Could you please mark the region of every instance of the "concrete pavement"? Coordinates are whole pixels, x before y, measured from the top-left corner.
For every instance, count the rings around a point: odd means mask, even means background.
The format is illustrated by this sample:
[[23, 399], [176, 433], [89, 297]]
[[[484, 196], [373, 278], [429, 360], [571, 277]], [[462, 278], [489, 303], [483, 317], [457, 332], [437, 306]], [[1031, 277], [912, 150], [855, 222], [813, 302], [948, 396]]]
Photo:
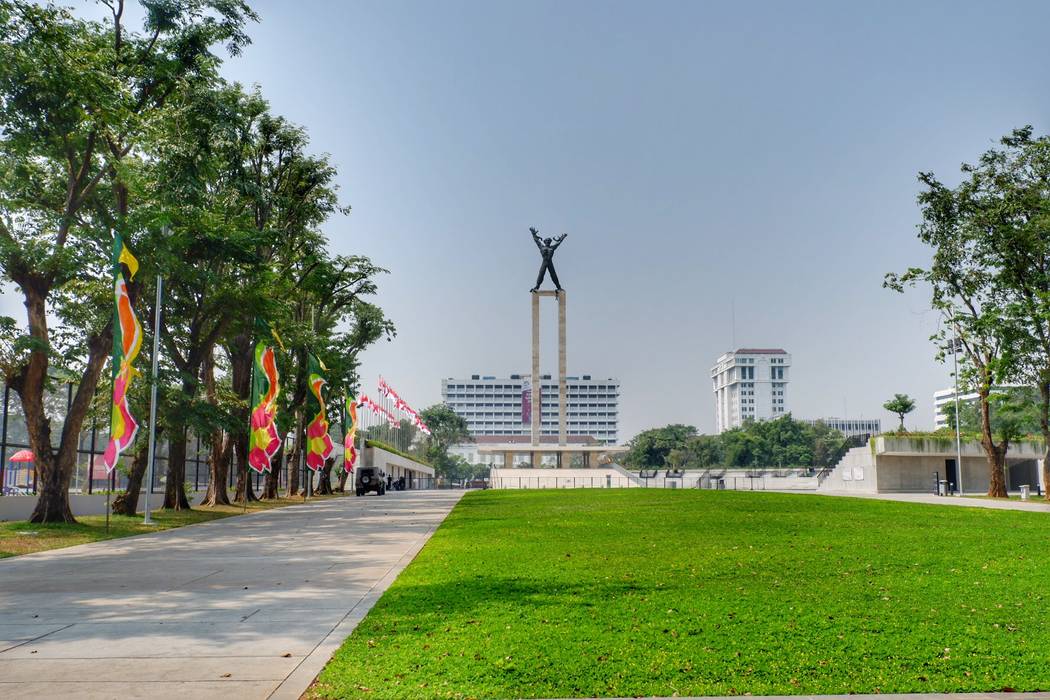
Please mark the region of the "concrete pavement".
[[348, 497], [277, 509], [168, 531], [0, 560], [0, 698], [298, 698], [338, 647], [462, 496], [462, 491], [408, 491], [360, 498]]
[[809, 492], [791, 492], [795, 493], [809, 493], [814, 495], [850, 497], [936, 505], [940, 505], [1036, 512], [1050, 512], [1050, 503], [1040, 497], [1034, 496], [1028, 501], [974, 497], [948, 496], [938, 496], [931, 494], [901, 493], [882, 493], [876, 494], [846, 491], [813, 491]]

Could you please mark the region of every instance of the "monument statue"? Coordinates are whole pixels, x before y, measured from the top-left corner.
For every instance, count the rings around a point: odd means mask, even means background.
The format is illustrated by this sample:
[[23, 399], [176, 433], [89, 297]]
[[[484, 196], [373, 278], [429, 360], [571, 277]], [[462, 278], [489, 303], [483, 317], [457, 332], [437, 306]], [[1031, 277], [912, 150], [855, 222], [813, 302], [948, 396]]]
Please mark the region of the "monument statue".
[[563, 234], [553, 239], [549, 237], [541, 239], [536, 228], [530, 228], [530, 231], [536, 244], [539, 249], [542, 256], [542, 262], [535, 286], [529, 291], [536, 292], [542, 284], [546, 274], [549, 270], [551, 280], [555, 285], [557, 291], [564, 291], [561, 286], [553, 264], [553, 256], [555, 251], [561, 244], [567, 236], [567, 234]]

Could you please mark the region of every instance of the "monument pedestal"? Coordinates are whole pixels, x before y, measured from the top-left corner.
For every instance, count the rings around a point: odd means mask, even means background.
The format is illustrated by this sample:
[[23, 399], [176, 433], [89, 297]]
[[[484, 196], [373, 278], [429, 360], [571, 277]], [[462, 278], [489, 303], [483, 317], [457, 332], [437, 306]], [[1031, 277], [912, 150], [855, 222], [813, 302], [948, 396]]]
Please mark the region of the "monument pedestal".
[[[540, 290], [531, 292], [532, 302], [532, 369], [531, 442], [533, 446], [539, 446], [541, 442], [542, 420], [542, 383], [540, 365], [540, 297], [554, 297], [558, 302], [558, 366], [559, 416], [559, 446], [567, 446], [567, 395], [566, 364], [566, 291]], [[558, 466], [563, 467], [561, 453], [558, 453]]]

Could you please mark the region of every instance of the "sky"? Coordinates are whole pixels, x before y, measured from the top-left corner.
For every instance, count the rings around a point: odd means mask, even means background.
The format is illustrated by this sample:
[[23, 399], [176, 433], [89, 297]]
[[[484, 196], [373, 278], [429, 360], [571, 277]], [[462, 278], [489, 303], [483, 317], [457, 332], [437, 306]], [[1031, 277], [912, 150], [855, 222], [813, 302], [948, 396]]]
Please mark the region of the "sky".
[[[441, 378], [530, 371], [530, 295], [540, 259], [527, 228], [569, 236], [554, 260], [568, 299], [568, 372], [620, 379], [622, 442], [643, 429], [675, 422], [715, 428], [710, 369], [719, 354], [735, 347], [782, 347], [794, 356], [786, 404], [796, 417], [842, 416], [893, 419], [880, 405], [898, 391], [918, 400], [909, 427], [931, 428], [933, 392], [952, 381], [928, 339], [939, 323], [924, 289], [901, 295], [881, 288], [884, 274], [927, 262], [930, 253], [916, 240], [918, 171], [933, 171], [949, 183], [957, 180], [959, 163], [971, 161], [1014, 127], [1031, 123], [1039, 134], [1050, 129], [1048, 2], [492, 2], [253, 2], [262, 22], [249, 29], [254, 43], [222, 69], [227, 78], [260, 87], [275, 111], [309, 130], [313, 151], [331, 154], [350, 213], [325, 225], [334, 252], [367, 255], [386, 269], [376, 301], [396, 324], [397, 336], [362, 353], [366, 392], [381, 374], [417, 408], [439, 402]], [[553, 304], [544, 314], [544, 372], [556, 371]], [[2, 308], [16, 312], [18, 302], [7, 292]]]

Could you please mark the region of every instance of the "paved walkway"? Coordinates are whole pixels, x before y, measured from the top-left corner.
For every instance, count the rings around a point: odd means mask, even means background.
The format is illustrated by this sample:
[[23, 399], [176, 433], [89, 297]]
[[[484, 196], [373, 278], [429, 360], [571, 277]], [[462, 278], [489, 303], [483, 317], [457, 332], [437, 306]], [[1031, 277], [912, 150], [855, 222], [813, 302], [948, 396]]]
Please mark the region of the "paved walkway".
[[941, 505], [1038, 512], [1050, 512], [1050, 503], [1040, 497], [1033, 496], [1031, 500], [1027, 501], [973, 497], [948, 496], [944, 497], [931, 494], [897, 493], [865, 494], [867, 493], [843, 491], [810, 491], [805, 493], [810, 493], [816, 495], [852, 497], [860, 498]]
[[462, 496], [462, 491], [413, 491], [321, 501], [135, 537], [0, 560], [0, 698], [17, 698], [298, 698], [338, 647]]

